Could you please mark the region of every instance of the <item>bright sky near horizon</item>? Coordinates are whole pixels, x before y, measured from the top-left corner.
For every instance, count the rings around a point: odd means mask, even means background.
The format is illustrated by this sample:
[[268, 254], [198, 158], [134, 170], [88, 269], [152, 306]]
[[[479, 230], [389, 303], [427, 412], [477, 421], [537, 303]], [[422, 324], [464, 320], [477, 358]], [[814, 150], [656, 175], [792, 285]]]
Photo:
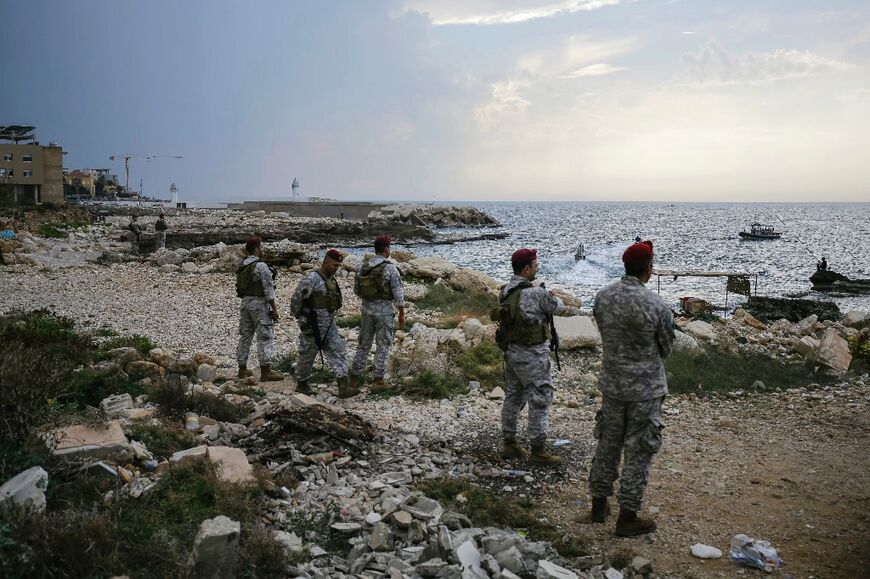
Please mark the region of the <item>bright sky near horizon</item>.
[[169, 183], [177, 182], [185, 199], [204, 201], [289, 198], [291, 180], [297, 176], [305, 194], [348, 200], [532, 200], [805, 201], [870, 201], [870, 2], [854, 0], [494, 0], [249, 1], [209, 0], [89, 1], [33, 0], [1, 3], [0, 124], [33, 124], [41, 142], [58, 141], [67, 152], [67, 168], [111, 168], [123, 177], [123, 165], [108, 158], [117, 153], [184, 155], [182, 160], [131, 161], [131, 185], [143, 177], [146, 194], [168, 197]]

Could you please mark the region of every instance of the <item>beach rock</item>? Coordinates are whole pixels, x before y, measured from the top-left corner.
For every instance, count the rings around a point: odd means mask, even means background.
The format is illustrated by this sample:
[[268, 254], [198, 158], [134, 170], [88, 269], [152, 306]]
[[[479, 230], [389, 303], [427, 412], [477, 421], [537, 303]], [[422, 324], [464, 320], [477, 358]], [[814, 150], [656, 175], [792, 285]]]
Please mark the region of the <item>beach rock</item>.
[[420, 257], [403, 264], [407, 272], [416, 278], [433, 281], [439, 278], [448, 277], [457, 270], [457, 266], [450, 262], [442, 258], [435, 256], [429, 256], [427, 257]]
[[847, 312], [841, 321], [842, 325], [854, 328], [862, 328], [870, 319], [870, 314], [863, 311], [853, 310], [848, 312]]
[[394, 540], [389, 526], [382, 522], [378, 522], [373, 527], [369, 537], [368, 546], [375, 551], [391, 551], [394, 547]]
[[805, 357], [813, 355], [818, 349], [820, 341], [810, 336], [803, 336], [797, 343], [796, 341], [794, 348], [796, 352]]
[[824, 333], [820, 341], [819, 346], [814, 355], [814, 359], [830, 368], [834, 373], [839, 374], [845, 373], [848, 369], [851, 362], [852, 356], [849, 350], [848, 342], [839, 335], [836, 330], [832, 328], [828, 328]]
[[578, 579], [578, 575], [575, 573], [558, 565], [552, 563], [546, 560], [539, 560], [535, 576], [538, 579]]
[[149, 357], [152, 362], [164, 368], [167, 368], [174, 364], [177, 358], [176, 354], [170, 350], [161, 348], [155, 348], [149, 351]]
[[500, 400], [504, 399], [505, 395], [504, 390], [500, 387], [497, 386], [491, 390], [486, 394], [486, 398], [493, 400]]
[[693, 320], [686, 325], [684, 329], [687, 332], [697, 339], [702, 339], [710, 341], [716, 341], [717, 335], [711, 324], [700, 320]]
[[131, 395], [127, 393], [123, 394], [120, 394], [103, 399], [100, 404], [101, 409], [109, 419], [119, 418], [125, 416], [127, 411], [133, 408], [133, 401]]
[[553, 318], [559, 338], [559, 343], [560, 349], [569, 350], [585, 348], [594, 348], [601, 345], [601, 336], [599, 331], [592, 318], [588, 316], [579, 316], [565, 317], [557, 316]]
[[82, 458], [99, 458], [113, 460], [120, 463], [125, 463], [132, 459], [133, 453], [123, 432], [120, 421], [112, 420], [105, 427], [84, 425], [75, 425], [53, 431], [46, 441], [53, 455], [71, 460]]
[[635, 556], [632, 561], [630, 565], [630, 569], [635, 573], [645, 575], [653, 572], [652, 562], [648, 559], [639, 556]]
[[210, 364], [202, 364], [198, 366], [196, 373], [197, 379], [202, 382], [213, 383], [217, 375], [217, 371], [216, 367]]
[[699, 543], [695, 543], [690, 550], [692, 555], [698, 558], [705, 559], [717, 559], [722, 557], [722, 551], [715, 547]]
[[0, 488], [0, 512], [5, 511], [10, 505], [18, 505], [34, 512], [44, 512], [46, 505], [46, 500], [44, 492], [48, 484], [48, 474], [41, 466], [35, 466], [21, 472], [4, 483]]
[[200, 273], [200, 267], [196, 263], [188, 261], [181, 264], [181, 272], [191, 274]]
[[675, 339], [673, 345], [673, 351], [678, 352], [682, 351], [694, 354], [703, 354], [704, 350], [698, 343], [696, 339], [687, 333], [677, 330], [675, 333]]
[[473, 345], [477, 345], [482, 341], [485, 334], [485, 327], [477, 318], [468, 318], [461, 323], [460, 327], [464, 334], [466, 340]]
[[254, 479], [253, 470], [243, 450], [238, 448], [222, 446], [207, 447], [207, 457], [217, 469], [220, 479], [229, 482], [247, 482]]
[[206, 520], [201, 523], [194, 542], [192, 558], [193, 566], [193, 575], [198, 579], [230, 579], [235, 577], [235, 570], [238, 554], [241, 527], [239, 522], [234, 521], [223, 515]]
[[794, 324], [793, 331], [800, 336], [804, 336], [814, 332], [818, 318], [817, 314], [813, 314], [805, 318]]
[[448, 286], [455, 290], [463, 292], [482, 293], [487, 293], [495, 296], [497, 295], [501, 284], [491, 277], [481, 272], [464, 268], [458, 268], [450, 274], [447, 280]]

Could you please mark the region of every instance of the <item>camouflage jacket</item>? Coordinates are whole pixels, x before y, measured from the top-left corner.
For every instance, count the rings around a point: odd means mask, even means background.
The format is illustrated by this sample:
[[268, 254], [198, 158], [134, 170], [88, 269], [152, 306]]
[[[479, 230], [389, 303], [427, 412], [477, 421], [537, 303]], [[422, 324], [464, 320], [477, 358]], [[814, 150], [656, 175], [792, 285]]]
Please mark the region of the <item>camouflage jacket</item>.
[[[548, 323], [548, 316], [572, 311], [575, 309], [565, 306], [561, 299], [551, 295], [547, 289], [539, 287], [533, 287], [521, 290], [519, 308], [521, 316], [531, 322]], [[531, 345], [510, 344], [506, 353], [510, 355], [520, 354], [549, 355], [549, 340], [539, 344]], [[501, 290], [500, 299], [504, 297], [514, 287], [528, 280], [518, 275], [513, 275], [510, 280]]]
[[638, 278], [631, 276], [624, 277], [600, 290], [596, 295], [593, 311], [602, 339], [603, 349], [602, 369], [599, 376], [599, 388], [603, 395], [625, 401], [643, 401], [667, 395], [666, 375], [663, 361], [671, 352], [675, 334], [672, 312], [659, 296], [645, 287]]
[[275, 293], [273, 280], [270, 269], [267, 264], [261, 261], [256, 256], [248, 255], [242, 262], [243, 267], [257, 260], [254, 270], [253, 275], [259, 279], [262, 284], [264, 293], [264, 297], [252, 296], [246, 296], [242, 298], [243, 303], [262, 301], [269, 303], [273, 302], [275, 298]]
[[358, 295], [360, 290], [359, 283], [359, 272], [367, 265], [372, 268], [385, 261], [388, 261], [383, 271], [383, 283], [390, 286], [393, 296], [393, 300], [375, 299], [362, 299], [361, 312], [365, 314], [378, 315], [385, 315], [387, 316], [396, 314], [396, 308], [404, 307], [404, 296], [401, 275], [395, 264], [381, 256], [375, 256], [369, 259], [367, 263], [364, 261], [357, 273], [354, 285], [354, 291]]

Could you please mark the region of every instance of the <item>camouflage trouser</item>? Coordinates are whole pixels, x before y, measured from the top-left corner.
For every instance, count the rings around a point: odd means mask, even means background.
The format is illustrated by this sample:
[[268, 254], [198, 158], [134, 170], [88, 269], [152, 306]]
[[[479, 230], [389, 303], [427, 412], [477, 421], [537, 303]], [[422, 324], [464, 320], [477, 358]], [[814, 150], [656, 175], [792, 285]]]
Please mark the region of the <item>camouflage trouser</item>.
[[549, 410], [553, 400], [553, 391], [550, 374], [550, 361], [548, 355], [526, 353], [514, 354], [510, 351], [505, 354], [505, 398], [502, 405], [501, 419], [502, 435], [506, 440], [516, 437], [518, 419], [524, 407], [528, 404], [528, 436], [532, 447], [543, 446], [546, 442], [549, 426]]
[[[628, 402], [604, 396], [602, 408], [596, 414], [593, 434], [599, 442], [591, 466], [589, 481], [590, 494], [594, 497], [605, 497], [613, 495], [613, 483], [619, 477], [620, 487], [618, 501], [621, 508], [632, 511], [640, 510], [653, 456], [659, 449], [662, 443], [662, 432], [661, 408], [664, 397], [649, 400]], [[623, 454], [624, 460], [620, 477], [619, 464]]]
[[260, 365], [271, 365], [274, 355], [274, 338], [273, 323], [270, 306], [263, 300], [252, 300], [248, 299], [243, 301], [240, 308], [239, 339], [237, 350], [237, 361], [240, 366], [246, 366], [252, 341], [256, 333], [257, 341], [257, 352]]
[[135, 236], [132, 236], [130, 242], [131, 240], [131, 253], [136, 254], [140, 253], [139, 252], [139, 238]]
[[375, 379], [383, 379], [385, 373], [387, 360], [395, 335], [395, 315], [378, 315], [362, 313], [358, 344], [351, 370], [351, 374], [360, 375], [364, 370], [373, 341], [376, 343], [376, 351], [374, 357], [373, 369]]
[[[322, 350], [324, 359], [333, 371], [337, 378], [344, 378], [348, 372], [345, 343], [338, 331], [336, 324], [332, 322], [325, 331], [321, 328], [324, 335], [322, 339], [323, 346]], [[307, 380], [312, 373], [315, 359], [318, 353], [318, 349], [313, 334], [302, 333], [300, 337], [296, 369], [295, 373], [297, 380]]]
[[156, 240], [157, 248], [165, 248], [166, 240], [166, 231], [156, 231]]

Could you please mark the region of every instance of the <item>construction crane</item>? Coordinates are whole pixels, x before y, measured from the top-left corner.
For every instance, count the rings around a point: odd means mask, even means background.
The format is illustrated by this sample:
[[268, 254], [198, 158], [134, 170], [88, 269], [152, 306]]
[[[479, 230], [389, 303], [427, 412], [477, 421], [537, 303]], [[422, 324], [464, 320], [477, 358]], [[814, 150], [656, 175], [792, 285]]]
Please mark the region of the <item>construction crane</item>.
[[[182, 156], [168, 155], [154, 155], [116, 154], [109, 157], [112, 161], [123, 159], [125, 166], [125, 191], [129, 192], [129, 161], [132, 159], [143, 159], [147, 161], [156, 158], [166, 158], [179, 159], [183, 158]], [[141, 189], [138, 195], [137, 193], [137, 205], [141, 204], [140, 194], [141, 196]]]

